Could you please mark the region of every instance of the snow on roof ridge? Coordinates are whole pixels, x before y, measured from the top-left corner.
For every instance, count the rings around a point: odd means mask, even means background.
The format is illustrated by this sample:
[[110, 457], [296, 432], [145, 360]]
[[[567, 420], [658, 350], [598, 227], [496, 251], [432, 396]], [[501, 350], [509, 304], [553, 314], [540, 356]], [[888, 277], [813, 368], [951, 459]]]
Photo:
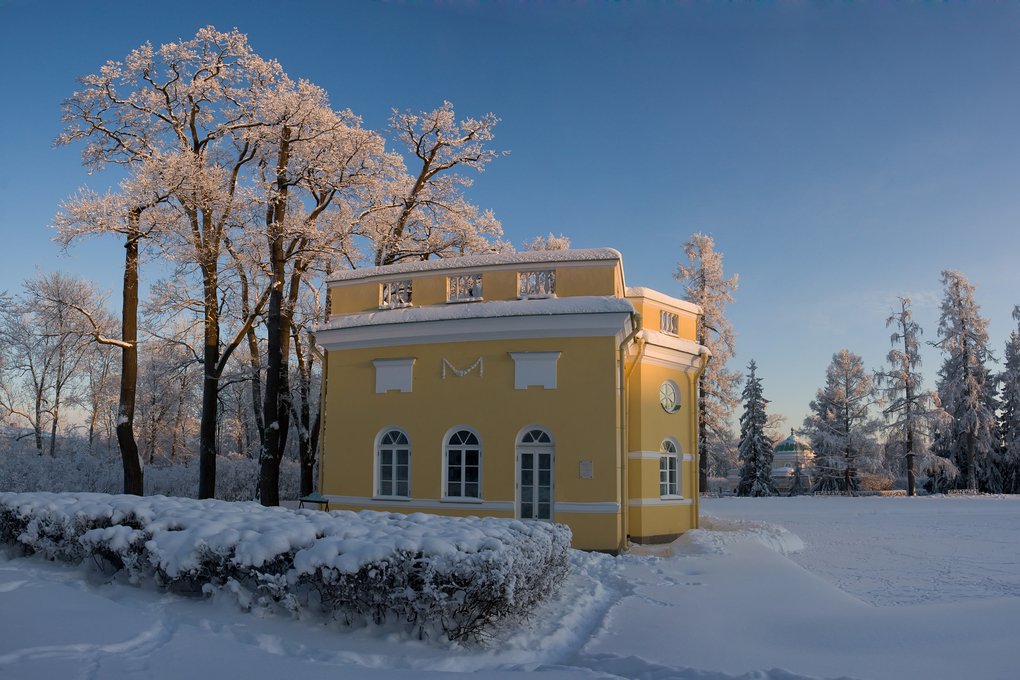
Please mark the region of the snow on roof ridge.
[[352, 280], [382, 275], [482, 266], [498, 264], [531, 264], [535, 263], [575, 261], [622, 260], [620, 252], [611, 248], [595, 248], [591, 249], [572, 249], [537, 251], [527, 251], [519, 253], [496, 253], [421, 261], [406, 262], [362, 269], [345, 270], [334, 273], [327, 281]]
[[657, 302], [668, 304], [699, 314], [702, 312], [700, 306], [694, 303], [670, 296], [650, 288], [642, 287], [627, 287], [625, 293], [627, 298], [640, 297], [644, 297]]
[[569, 314], [615, 313], [633, 313], [633, 304], [626, 299], [609, 296], [572, 296], [561, 298], [486, 301], [402, 308], [341, 315], [315, 326], [314, 332], [328, 330], [392, 324], [474, 318], [487, 318], [521, 316], [539, 316]]

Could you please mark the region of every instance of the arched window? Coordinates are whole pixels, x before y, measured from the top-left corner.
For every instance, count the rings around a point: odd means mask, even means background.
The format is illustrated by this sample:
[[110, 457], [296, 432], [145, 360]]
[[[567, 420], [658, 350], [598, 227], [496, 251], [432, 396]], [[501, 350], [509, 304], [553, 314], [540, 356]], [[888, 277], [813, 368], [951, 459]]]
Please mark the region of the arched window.
[[458, 427], [448, 434], [444, 448], [445, 498], [481, 498], [481, 478], [482, 448], [478, 434], [471, 429]]
[[518, 471], [517, 518], [524, 520], [553, 521], [555, 504], [554, 498], [555, 480], [555, 453], [554, 442], [550, 434], [544, 427], [537, 425], [529, 425], [519, 433], [516, 447]]
[[410, 497], [410, 469], [411, 449], [409, 438], [405, 432], [399, 429], [393, 428], [384, 431], [378, 441], [376, 448], [377, 470], [377, 487], [376, 491], [378, 496], [389, 496]]
[[660, 460], [660, 497], [674, 497], [680, 495], [680, 473], [677, 441], [670, 437], [663, 441], [660, 448], [661, 453]]

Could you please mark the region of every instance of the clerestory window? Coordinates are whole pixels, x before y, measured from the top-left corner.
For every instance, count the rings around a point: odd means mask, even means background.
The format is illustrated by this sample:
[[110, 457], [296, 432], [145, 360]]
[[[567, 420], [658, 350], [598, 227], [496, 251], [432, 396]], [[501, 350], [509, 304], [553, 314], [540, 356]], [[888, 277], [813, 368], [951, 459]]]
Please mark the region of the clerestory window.
[[665, 311], [660, 311], [660, 331], [667, 334], [677, 336], [679, 335], [679, 318], [678, 314]]
[[518, 273], [518, 296], [522, 298], [533, 297], [549, 297], [555, 295], [555, 270], [542, 270], [540, 271], [523, 271]]
[[448, 301], [453, 302], [482, 300], [482, 274], [473, 274], [471, 275], [452, 276], [448, 277]]
[[387, 283], [382, 283], [381, 308], [395, 308], [411, 306], [412, 302], [412, 280], [403, 280]]

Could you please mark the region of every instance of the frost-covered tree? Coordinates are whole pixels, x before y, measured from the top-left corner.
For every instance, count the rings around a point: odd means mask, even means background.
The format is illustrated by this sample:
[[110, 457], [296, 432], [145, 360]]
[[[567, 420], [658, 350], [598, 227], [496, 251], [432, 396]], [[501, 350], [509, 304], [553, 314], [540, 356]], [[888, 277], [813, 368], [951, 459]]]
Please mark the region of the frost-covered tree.
[[[963, 488], [998, 492], [1002, 487], [1002, 473], [995, 436], [995, 420], [996, 400], [994, 380], [986, 366], [987, 361], [994, 360], [988, 347], [987, 321], [980, 316], [980, 307], [974, 299], [974, 288], [962, 273], [945, 269], [941, 274], [944, 290], [938, 334], [941, 339], [932, 345], [941, 348], [946, 358], [938, 374], [937, 389], [943, 407], [953, 421], [939, 430], [932, 448], [938, 455], [949, 458], [962, 474], [954, 484]], [[934, 477], [930, 481], [934, 490], [941, 490], [946, 481]]]
[[729, 320], [724, 316], [726, 303], [733, 302], [732, 292], [737, 289], [738, 275], [724, 279], [721, 253], [715, 252], [713, 238], [699, 233], [692, 236], [683, 246], [688, 263], [679, 262], [674, 278], [684, 286], [683, 299], [699, 305], [703, 312], [697, 329], [698, 341], [712, 352], [712, 360], [699, 380], [698, 440], [700, 455], [699, 488], [706, 489], [710, 460], [720, 448], [724, 448], [729, 432], [729, 419], [738, 402], [737, 389], [740, 378], [739, 373], [727, 370], [724, 366], [735, 353], [736, 334]]
[[773, 453], [772, 442], [766, 434], [767, 420], [766, 410], [768, 401], [763, 395], [761, 381], [756, 374], [756, 363], [752, 360], [749, 365], [744, 389], [742, 395], [744, 411], [740, 418], [740, 442], [738, 450], [742, 463], [737, 491], [738, 496], [770, 496], [779, 495], [771, 474], [772, 470]]
[[[1006, 343], [1004, 361], [1004, 369], [999, 378], [1001, 386], [999, 426], [999, 436], [1002, 448], [1001, 458], [1003, 471], [1002, 492], [1015, 494], [1020, 492], [1020, 328], [1012, 332]], [[1020, 305], [1014, 307], [1013, 314], [1014, 320], [1020, 321]]]
[[879, 423], [869, 418], [869, 408], [876, 403], [876, 391], [873, 375], [865, 371], [861, 356], [842, 349], [834, 355], [826, 373], [826, 383], [809, 405], [811, 413], [805, 420], [804, 425], [810, 436], [815, 455], [816, 480], [814, 491], [843, 491], [850, 493], [859, 489], [858, 470], [863, 466], [869, 464], [875, 455], [877, 447], [873, 437]]
[[525, 242], [525, 251], [540, 251], [570, 249], [570, 239], [561, 233], [557, 238], [551, 231], [547, 237], [543, 236], [536, 237], [529, 242]]
[[908, 479], [908, 496], [915, 496], [915, 456], [925, 453], [931, 440], [932, 426], [947, 422], [948, 417], [941, 407], [936, 393], [922, 388], [922, 377], [918, 369], [922, 363], [919, 348], [919, 340], [922, 330], [912, 319], [910, 298], [900, 297], [901, 311], [888, 317], [886, 327], [896, 324], [896, 330], [891, 337], [893, 348], [887, 355], [889, 369], [877, 375], [884, 388], [887, 405], [884, 410], [891, 438], [892, 454], [905, 456]]

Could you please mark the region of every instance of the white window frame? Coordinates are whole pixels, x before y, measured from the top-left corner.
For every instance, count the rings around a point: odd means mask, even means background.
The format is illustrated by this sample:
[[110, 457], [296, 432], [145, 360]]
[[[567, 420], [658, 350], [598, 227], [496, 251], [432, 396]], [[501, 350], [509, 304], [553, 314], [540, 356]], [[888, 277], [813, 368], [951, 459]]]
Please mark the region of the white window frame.
[[479, 301], [483, 299], [482, 278], [482, 273], [475, 274], [455, 275], [447, 276], [448, 290], [448, 302], [462, 302]]
[[[541, 454], [547, 452], [551, 455], [550, 518], [546, 519], [532, 518], [525, 518], [529, 520], [554, 522], [556, 510], [556, 470], [555, 439], [548, 427], [538, 424], [530, 424], [519, 431], [515, 441], [515, 518], [522, 519], [521, 514], [521, 449], [537, 450]], [[549, 437], [549, 442], [534, 442], [526, 443], [522, 441], [527, 434], [537, 429]]]
[[[483, 503], [483, 474], [484, 452], [482, 436], [474, 428], [464, 425], [459, 425], [448, 430], [443, 439], [442, 472], [442, 491], [441, 500], [445, 502], [476, 503]], [[450, 441], [455, 434], [465, 431], [473, 435], [477, 441], [478, 459], [478, 496], [453, 495], [449, 494], [449, 472], [450, 468], [449, 461], [449, 455], [451, 448], [455, 450], [466, 448], [463, 444], [451, 446]], [[460, 464], [462, 474], [460, 482], [462, 495], [464, 490], [464, 485], [468, 483], [464, 478], [466, 462]]]
[[[675, 499], [682, 498], [682, 463], [683, 457], [681, 453], [678, 441], [672, 437], [666, 437], [660, 446], [660, 462], [659, 473], [660, 499]], [[668, 476], [670, 469], [669, 463], [672, 462], [675, 480], [670, 482]]]
[[679, 314], [670, 312], [664, 310], [660, 310], [660, 332], [677, 337], [679, 336]]
[[408, 279], [406, 280], [395, 281], [381, 284], [381, 300], [380, 309], [387, 309], [400, 308], [412, 306], [412, 280]]
[[548, 298], [555, 297], [556, 269], [543, 270], [518, 271], [518, 297], [522, 299], [535, 298]]
[[[411, 479], [413, 456], [412, 439], [405, 429], [397, 426], [389, 426], [381, 430], [376, 436], [374, 450], [374, 498], [379, 499], [398, 500], [411, 501]], [[385, 446], [382, 441], [388, 433], [395, 432], [404, 436], [407, 441], [408, 460], [407, 467], [407, 495], [396, 494], [396, 464], [394, 460], [394, 474], [391, 483], [395, 486], [391, 489], [394, 493], [388, 494], [382, 493], [382, 450]], [[387, 446], [396, 448], [395, 443]]]

